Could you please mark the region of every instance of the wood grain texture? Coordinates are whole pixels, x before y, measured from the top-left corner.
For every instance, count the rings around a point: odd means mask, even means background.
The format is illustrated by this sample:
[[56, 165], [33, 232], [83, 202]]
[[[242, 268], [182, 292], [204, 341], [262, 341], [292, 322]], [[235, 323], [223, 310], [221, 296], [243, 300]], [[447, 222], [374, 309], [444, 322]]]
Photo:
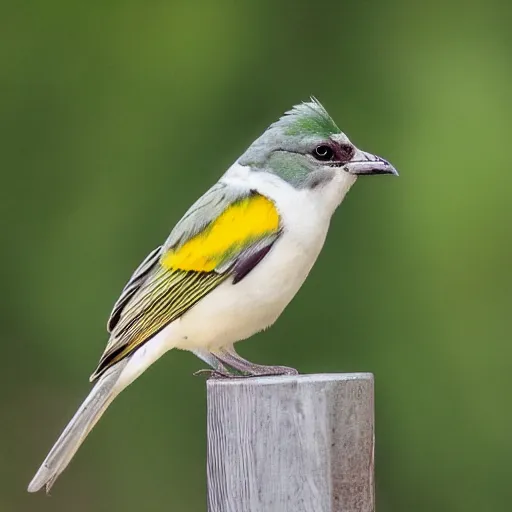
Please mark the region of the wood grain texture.
[[365, 373], [286, 376], [228, 380], [212, 379], [207, 380], [208, 407], [208, 512], [374, 512], [374, 416], [373, 375]]

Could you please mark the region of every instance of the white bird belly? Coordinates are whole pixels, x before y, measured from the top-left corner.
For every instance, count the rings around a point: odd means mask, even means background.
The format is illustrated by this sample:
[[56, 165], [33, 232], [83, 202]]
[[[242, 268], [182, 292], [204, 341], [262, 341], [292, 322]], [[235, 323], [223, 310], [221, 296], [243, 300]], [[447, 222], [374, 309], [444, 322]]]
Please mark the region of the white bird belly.
[[244, 339], [273, 324], [297, 292], [307, 276], [319, 253], [323, 240], [314, 247], [310, 245], [307, 251], [297, 245], [292, 238], [283, 234], [263, 260], [244, 278], [236, 284], [232, 284], [232, 279], [227, 280], [177, 320], [173, 336], [179, 336], [175, 347], [185, 349], [204, 348], [211, 350]]

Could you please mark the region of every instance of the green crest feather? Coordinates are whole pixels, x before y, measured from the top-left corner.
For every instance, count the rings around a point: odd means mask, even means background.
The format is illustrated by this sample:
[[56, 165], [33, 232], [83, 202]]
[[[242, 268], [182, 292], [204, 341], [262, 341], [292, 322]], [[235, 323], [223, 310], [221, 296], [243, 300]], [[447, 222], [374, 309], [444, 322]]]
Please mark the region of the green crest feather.
[[334, 134], [340, 133], [340, 130], [328, 113], [316, 98], [312, 97], [310, 102], [305, 102], [295, 106], [289, 111], [288, 111], [277, 121], [270, 127], [280, 127], [284, 129], [284, 133], [291, 136], [298, 135], [309, 135], [319, 136], [327, 138]]

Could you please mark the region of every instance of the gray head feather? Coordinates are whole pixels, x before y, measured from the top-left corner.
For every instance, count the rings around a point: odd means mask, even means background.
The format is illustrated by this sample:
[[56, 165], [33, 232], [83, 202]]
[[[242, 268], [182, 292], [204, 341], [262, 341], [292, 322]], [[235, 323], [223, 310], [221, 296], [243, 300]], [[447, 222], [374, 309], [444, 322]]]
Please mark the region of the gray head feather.
[[274, 173], [297, 188], [313, 187], [330, 180], [334, 174], [333, 169], [327, 169], [309, 156], [314, 148], [334, 135], [342, 134], [340, 130], [322, 105], [313, 97], [310, 102], [305, 102], [295, 106], [269, 127], [248, 149], [239, 160], [240, 165], [249, 165], [253, 170]]

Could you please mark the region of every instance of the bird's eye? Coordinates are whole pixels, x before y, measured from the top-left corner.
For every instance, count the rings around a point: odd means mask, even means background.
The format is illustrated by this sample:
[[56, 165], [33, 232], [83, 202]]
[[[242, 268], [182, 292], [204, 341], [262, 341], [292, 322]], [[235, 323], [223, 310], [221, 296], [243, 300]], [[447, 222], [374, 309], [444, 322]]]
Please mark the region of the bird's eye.
[[313, 152], [313, 156], [318, 160], [323, 161], [328, 161], [332, 160], [334, 156], [334, 152], [332, 148], [330, 146], [326, 145], [320, 145], [315, 148]]

